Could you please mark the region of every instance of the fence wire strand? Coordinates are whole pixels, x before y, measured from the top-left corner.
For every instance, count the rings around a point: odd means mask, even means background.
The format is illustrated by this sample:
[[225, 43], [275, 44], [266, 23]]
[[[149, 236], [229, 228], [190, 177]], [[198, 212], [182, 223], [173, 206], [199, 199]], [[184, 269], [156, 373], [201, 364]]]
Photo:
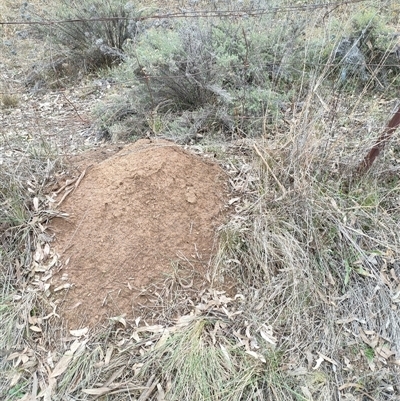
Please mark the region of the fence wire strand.
[[315, 3], [303, 5], [296, 5], [280, 7], [260, 8], [256, 9], [226, 10], [201, 10], [197, 11], [185, 10], [178, 12], [151, 15], [134, 18], [130, 17], [103, 17], [83, 19], [73, 19], [46, 21], [47, 20], [35, 21], [0, 21], [0, 25], [56, 25], [69, 23], [92, 22], [104, 21], [127, 20], [137, 19], [135, 20], [140, 21], [155, 19], [197, 18], [224, 17], [255, 17], [267, 14], [272, 14], [288, 12], [292, 12], [311, 11], [319, 9], [330, 8], [334, 9], [343, 6], [366, 2], [369, 0], [344, 0], [346, 1], [323, 3]]

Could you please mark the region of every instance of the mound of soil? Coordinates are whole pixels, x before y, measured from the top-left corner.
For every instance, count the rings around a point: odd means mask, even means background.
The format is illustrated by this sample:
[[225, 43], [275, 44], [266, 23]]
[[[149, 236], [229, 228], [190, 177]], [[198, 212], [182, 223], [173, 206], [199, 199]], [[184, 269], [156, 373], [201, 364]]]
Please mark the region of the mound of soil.
[[63, 290], [64, 301], [57, 310], [66, 321], [69, 328], [77, 328], [98, 323], [108, 316], [117, 316], [125, 314], [132, 319], [143, 288], [173, 272], [172, 263], [178, 259], [187, 261], [202, 273], [206, 272], [210, 259], [215, 252], [215, 230], [222, 223], [226, 194], [226, 176], [218, 165], [185, 151], [168, 141], [141, 140], [100, 163], [88, 171], [78, 187], [63, 203], [61, 209], [69, 215], [68, 219], [57, 218], [53, 220], [52, 228], [56, 235], [56, 249], [63, 261], [68, 261], [53, 281], [55, 287], [66, 283], [73, 284], [67, 291]]

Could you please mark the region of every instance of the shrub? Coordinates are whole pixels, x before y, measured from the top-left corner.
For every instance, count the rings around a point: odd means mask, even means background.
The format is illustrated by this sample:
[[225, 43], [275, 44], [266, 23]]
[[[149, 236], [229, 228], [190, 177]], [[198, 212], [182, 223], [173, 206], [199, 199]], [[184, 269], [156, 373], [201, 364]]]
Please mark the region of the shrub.
[[212, 48], [213, 34], [211, 27], [196, 22], [190, 25], [184, 24], [175, 31], [171, 32], [156, 28], [151, 30], [148, 35], [144, 36], [136, 50], [136, 54], [141, 80], [150, 83], [153, 100], [158, 104], [167, 100], [180, 110], [193, 110], [211, 103], [229, 101], [229, 95], [220, 87], [220, 82], [224, 75], [217, 64], [217, 56]]
[[59, 46], [59, 52], [64, 54], [60, 59], [87, 71], [92, 71], [105, 66], [109, 67], [119, 63], [124, 59], [123, 49], [127, 40], [135, 37], [137, 30], [137, 14], [133, 4], [120, 0], [112, 0], [104, 2], [91, 0], [85, 0], [71, 3], [63, 0], [59, 8], [45, 18], [51, 21], [60, 21], [54, 24], [38, 26], [39, 32], [50, 38], [52, 42]]
[[[119, 83], [129, 84], [132, 88], [128, 96], [131, 107], [142, 120], [142, 124], [137, 125], [137, 132], [143, 132], [143, 121], [150, 122], [144, 131], [153, 132], [154, 113], [166, 115], [160, 120], [168, 135], [186, 142], [197, 134], [211, 131], [226, 134], [252, 135], [261, 132], [263, 123], [274, 120], [281, 111], [283, 103], [290, 101], [293, 93], [290, 89], [290, 85], [298, 71], [292, 68], [291, 64], [299, 50], [297, 37], [300, 23], [290, 30], [285, 30], [277, 22], [275, 27], [266, 23], [266, 19], [271, 22], [270, 17], [261, 17], [256, 19], [257, 29], [254, 29], [254, 20], [231, 21], [222, 19], [208, 20], [190, 20], [171, 25], [155, 24], [138, 37], [134, 45], [126, 48], [126, 61], [112, 74]], [[121, 128], [121, 119], [113, 121]], [[113, 124], [112, 119], [107, 119], [107, 123]]]
[[388, 27], [387, 20], [372, 9], [367, 9], [356, 13], [352, 19], [352, 30], [349, 39], [358, 44], [361, 52], [365, 56], [369, 71], [375, 84], [382, 88], [388, 86], [388, 79], [392, 76], [397, 75], [400, 71], [400, 58], [398, 53], [398, 47], [397, 38], [393, 29]]
[[[267, 14], [256, 17], [192, 19], [171, 21], [155, 21], [138, 37], [133, 46], [127, 45], [125, 62], [112, 74], [116, 81], [132, 87], [125, 97], [139, 122], [134, 136], [145, 133], [163, 134], [185, 142], [199, 134], [214, 132], [234, 137], [259, 135], [271, 126], [271, 131], [285, 130], [285, 114], [305, 101], [310, 88], [320, 81], [328, 92], [334, 90], [338, 82], [342, 85], [361, 81], [364, 88], [371, 89], [371, 82], [379, 82], [392, 71], [384, 67], [383, 61], [388, 58], [394, 41], [387, 35], [380, 17], [357, 11], [348, 22], [343, 22], [341, 17], [332, 16], [326, 21], [316, 12], [305, 13], [295, 18], [289, 13], [276, 16]], [[118, 129], [122, 129], [123, 121], [117, 119]], [[111, 127], [114, 122], [111, 118], [106, 121]]]
[[392, 29], [388, 27], [386, 19], [379, 15], [378, 11], [373, 9], [362, 9], [352, 15], [348, 22], [347, 26], [343, 26], [342, 22], [335, 19], [333, 24], [336, 26], [336, 37], [331, 41], [334, 45], [333, 50], [330, 47], [334, 73], [333, 77], [339, 80], [341, 85], [347, 85], [353, 82], [363, 82], [363, 88], [366, 82], [370, 88], [374, 87], [379, 89], [383, 89], [389, 86], [389, 79], [395, 79], [400, 69], [400, 58], [398, 54], [398, 46], [396, 36]]

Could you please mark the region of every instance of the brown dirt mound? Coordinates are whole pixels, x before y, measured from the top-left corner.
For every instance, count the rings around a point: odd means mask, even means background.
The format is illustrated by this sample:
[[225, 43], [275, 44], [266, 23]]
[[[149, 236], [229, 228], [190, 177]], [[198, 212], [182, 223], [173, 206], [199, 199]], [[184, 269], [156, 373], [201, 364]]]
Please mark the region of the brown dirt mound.
[[187, 152], [167, 141], [142, 140], [126, 147], [119, 153], [103, 161], [89, 170], [75, 192], [66, 199], [61, 208], [70, 216], [67, 220], [59, 218], [53, 220], [52, 228], [56, 234], [56, 249], [64, 261], [70, 260], [54, 279], [54, 286], [69, 283], [73, 285], [65, 295], [60, 311], [70, 328], [78, 328], [88, 324], [93, 325], [103, 320], [107, 316], [116, 316], [124, 314], [132, 318], [143, 287], [162, 278], [164, 273], [173, 273], [172, 262], [180, 258], [188, 260], [200, 273], [205, 273], [210, 260], [215, 251], [215, 228], [222, 223], [226, 192], [226, 178], [219, 166]]

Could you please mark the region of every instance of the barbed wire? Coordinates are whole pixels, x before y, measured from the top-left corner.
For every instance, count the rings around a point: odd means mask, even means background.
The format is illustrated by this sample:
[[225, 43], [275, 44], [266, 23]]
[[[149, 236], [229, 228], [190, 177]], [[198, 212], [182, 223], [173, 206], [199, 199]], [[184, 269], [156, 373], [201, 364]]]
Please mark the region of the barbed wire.
[[[151, 19], [191, 17], [201, 17], [203, 16], [210, 17], [254, 15], [259, 15], [271, 13], [290, 11], [302, 11], [313, 10], [332, 7], [333, 8], [359, 3], [367, 2], [369, 0], [347, 0], [343, 1], [324, 3], [318, 3], [280, 7], [274, 7], [267, 9], [247, 9], [232, 11], [223, 10], [223, 11], [204, 10], [196, 11], [183, 11], [179, 13], [159, 14], [151, 16], [138, 17], [137, 20]], [[0, 22], [0, 25], [23, 24], [39, 24], [48, 25], [72, 22], [95, 21], [129, 20], [133, 18], [125, 17], [106, 17], [102, 18], [78, 19], [51, 21], [28, 21]], [[187, 74], [152, 74], [144, 71], [143, 76], [135, 76], [137, 82], [144, 82], [148, 80], [159, 80], [165, 78], [174, 79], [183, 78], [187, 78]], [[341, 63], [310, 62], [306, 61], [303, 68], [321, 67], [325, 67], [337, 69], [341, 68]], [[370, 76], [371, 81], [378, 80], [375, 72], [377, 68], [381, 66], [379, 63], [365, 63], [366, 67], [374, 72]], [[121, 81], [117, 82], [112, 82], [111, 86], [124, 86], [133, 84], [131, 80]], [[289, 66], [293, 68], [292, 64], [288, 62], [282, 62], [268, 66], [272, 68]], [[386, 68], [395, 67], [399, 65], [385, 64]], [[204, 70], [200, 73], [192, 73], [191, 76], [195, 76], [204, 73]], [[279, 80], [282, 78], [277, 76], [275, 79]], [[37, 71], [39, 77], [41, 71]], [[273, 70], [269, 71], [273, 74]], [[17, 91], [14, 93], [21, 93]]]
[[322, 3], [315, 3], [303, 5], [297, 5], [281, 7], [275, 7], [254, 9], [230, 10], [203, 10], [195, 11], [185, 10], [178, 12], [151, 15], [147, 16], [139, 16], [134, 18], [130, 17], [113, 17], [83, 18], [59, 20], [48, 21], [44, 20], [40, 21], [0, 21], [0, 25], [53, 25], [70, 23], [106, 21], [125, 20], [135, 20], [140, 21], [152, 19], [192, 18], [228, 17], [239, 17], [258, 16], [268, 14], [273, 14], [281, 12], [292, 12], [309, 11], [326, 8], [337, 8], [341, 6], [349, 5], [359, 3], [367, 2], [369, 0], [345, 0], [345, 1]]

